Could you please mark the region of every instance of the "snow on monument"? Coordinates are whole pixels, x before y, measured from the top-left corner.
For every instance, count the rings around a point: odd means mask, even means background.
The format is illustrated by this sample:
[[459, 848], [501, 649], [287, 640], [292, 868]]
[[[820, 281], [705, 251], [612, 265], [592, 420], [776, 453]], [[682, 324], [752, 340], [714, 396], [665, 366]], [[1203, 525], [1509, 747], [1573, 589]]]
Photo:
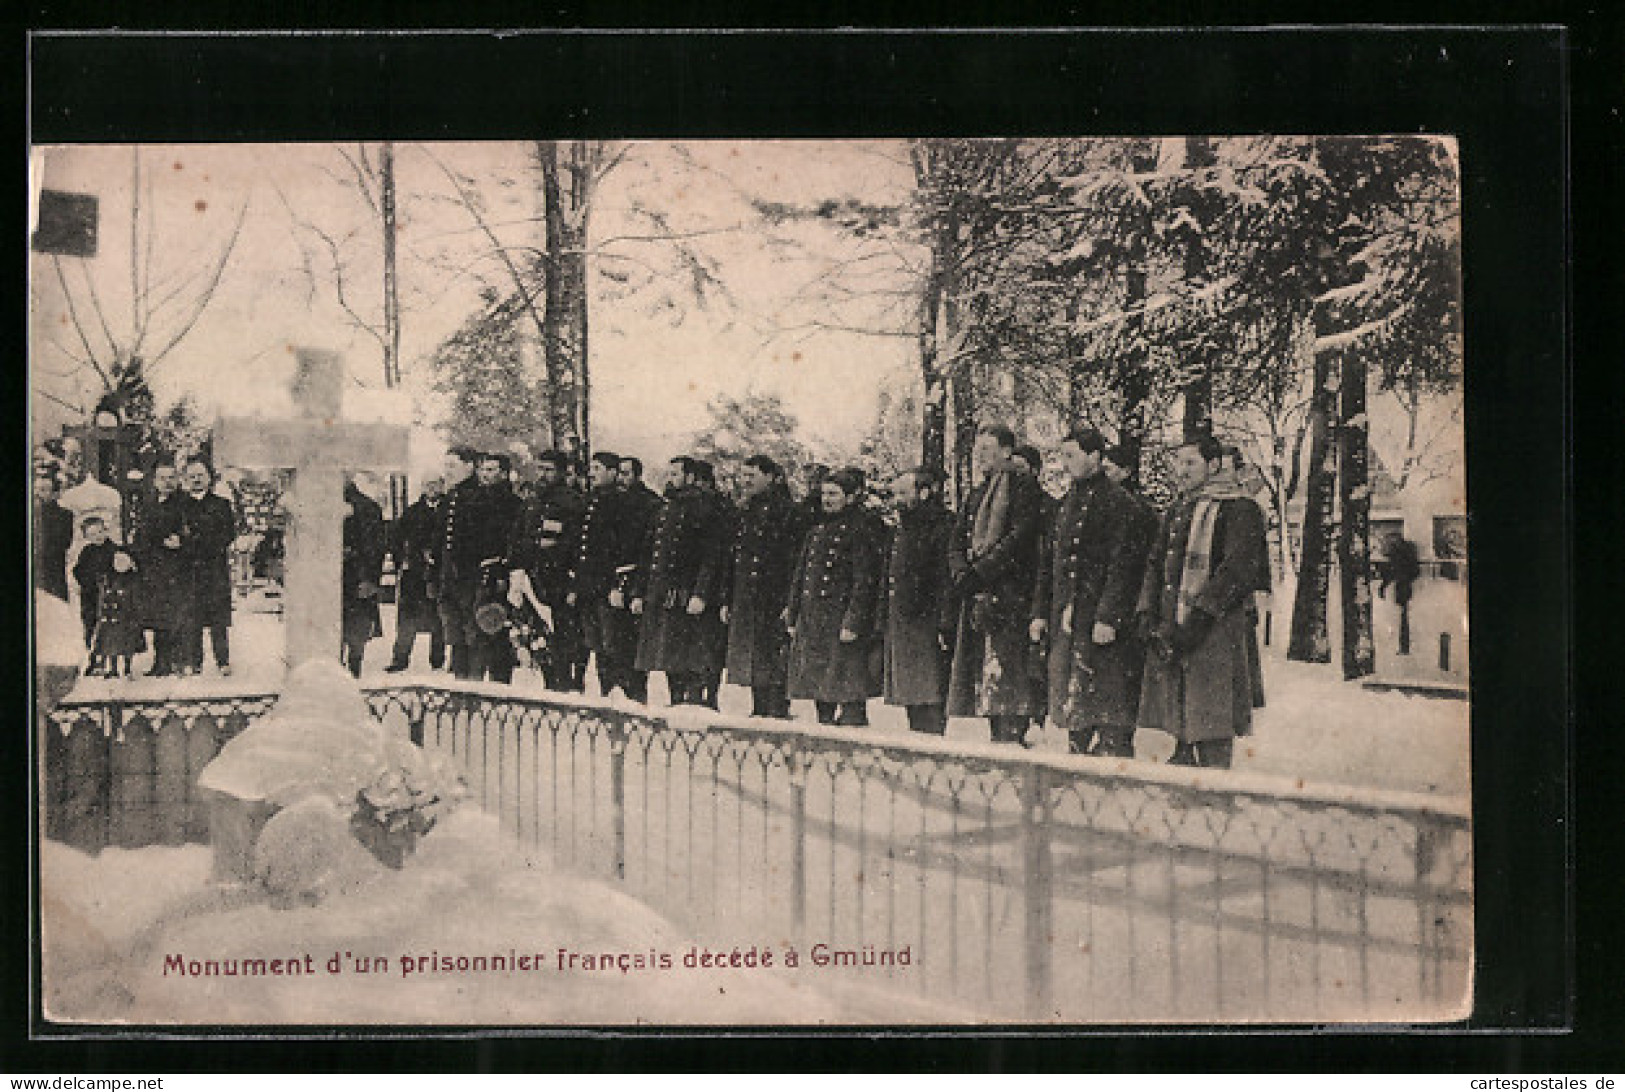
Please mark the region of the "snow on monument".
[[381, 862], [398, 868], [417, 840], [464, 795], [459, 777], [443, 758], [431, 757], [407, 741], [389, 734], [372, 716], [354, 680], [334, 661], [309, 661], [293, 670], [275, 709], [230, 741], [200, 775], [199, 785], [210, 798], [210, 827], [216, 878], [259, 883], [276, 896], [318, 901], [326, 894], [364, 882]]

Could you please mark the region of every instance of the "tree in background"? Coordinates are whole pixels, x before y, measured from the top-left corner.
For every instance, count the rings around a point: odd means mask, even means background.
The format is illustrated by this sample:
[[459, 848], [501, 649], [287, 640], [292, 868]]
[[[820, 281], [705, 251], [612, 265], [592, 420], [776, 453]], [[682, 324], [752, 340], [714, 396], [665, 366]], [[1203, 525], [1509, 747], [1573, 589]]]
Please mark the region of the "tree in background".
[[516, 295], [500, 296], [489, 287], [482, 292], [484, 307], [438, 347], [428, 361], [436, 376], [436, 389], [451, 397], [450, 416], [442, 425], [449, 441], [489, 450], [512, 452], [517, 444], [527, 448], [536, 438], [537, 421], [542, 420], [545, 394], [526, 360], [526, 346], [515, 314], [526, 305]]
[[[40, 345], [50, 352], [35, 365], [35, 392], [82, 421], [98, 408], [111, 408], [133, 422], [150, 421], [154, 408], [150, 378], [189, 336], [212, 304], [238, 241], [250, 201], [246, 197], [231, 216], [225, 235], [201, 260], [189, 254], [183, 259], [174, 258], [176, 240], [196, 241], [196, 235], [159, 221], [150, 177], [144, 173], [141, 148], [131, 146], [128, 266], [117, 271], [82, 258], [50, 256], [50, 276], [60, 293], [61, 323], [36, 323]], [[194, 212], [204, 212], [208, 204], [200, 198]], [[104, 231], [103, 238], [115, 238], [114, 231]], [[127, 274], [127, 284], [114, 283]]]
[[693, 437], [688, 453], [712, 463], [720, 482], [730, 489], [737, 481], [746, 459], [759, 453], [773, 458], [793, 480], [810, 458], [807, 450], [796, 438], [798, 420], [787, 411], [779, 395], [752, 393], [740, 399], [721, 394], [708, 404], [711, 422]]

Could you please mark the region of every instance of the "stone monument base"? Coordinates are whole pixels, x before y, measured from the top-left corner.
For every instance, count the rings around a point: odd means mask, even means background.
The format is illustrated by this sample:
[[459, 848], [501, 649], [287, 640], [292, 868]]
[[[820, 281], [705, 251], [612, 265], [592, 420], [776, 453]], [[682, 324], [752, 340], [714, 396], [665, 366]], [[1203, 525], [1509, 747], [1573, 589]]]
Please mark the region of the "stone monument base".
[[245, 801], [227, 794], [209, 790], [201, 790], [207, 799], [209, 830], [213, 864], [212, 877], [217, 882], [250, 883], [254, 881], [253, 851], [260, 834], [271, 817], [279, 810], [276, 806], [260, 801]]

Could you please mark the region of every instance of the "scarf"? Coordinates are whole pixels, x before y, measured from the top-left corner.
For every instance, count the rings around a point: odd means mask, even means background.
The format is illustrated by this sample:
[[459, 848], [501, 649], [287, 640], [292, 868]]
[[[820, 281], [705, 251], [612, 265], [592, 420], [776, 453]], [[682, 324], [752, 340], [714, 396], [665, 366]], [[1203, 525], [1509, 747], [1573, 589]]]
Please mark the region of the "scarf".
[[1175, 617], [1176, 624], [1184, 624], [1211, 576], [1214, 539], [1223, 502], [1251, 498], [1228, 471], [1213, 475], [1196, 490], [1188, 537], [1184, 556]]
[[970, 555], [974, 560], [986, 555], [992, 547], [1007, 531], [1011, 496], [1011, 481], [1014, 471], [1007, 467], [994, 473], [988, 480], [986, 489], [974, 515], [970, 545]]

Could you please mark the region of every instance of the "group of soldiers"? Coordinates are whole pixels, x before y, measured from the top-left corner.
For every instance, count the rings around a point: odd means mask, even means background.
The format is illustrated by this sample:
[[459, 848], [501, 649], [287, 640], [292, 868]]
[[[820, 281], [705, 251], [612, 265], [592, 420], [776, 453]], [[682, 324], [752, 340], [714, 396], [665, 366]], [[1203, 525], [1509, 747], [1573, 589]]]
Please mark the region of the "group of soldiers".
[[[1162, 516], [1124, 485], [1130, 459], [1090, 427], [1072, 431], [1059, 450], [1070, 488], [1057, 500], [1039, 484], [1039, 454], [996, 424], [975, 440], [976, 486], [956, 513], [945, 507], [940, 479], [925, 468], [906, 471], [890, 483], [891, 519], [878, 510], [860, 470], [812, 468], [805, 498], [794, 499], [781, 466], [763, 454], [746, 460], [739, 505], [722, 494], [710, 463], [685, 456], [670, 461], [662, 495], [646, 486], [640, 461], [599, 451], [582, 482], [571, 456], [546, 453], [536, 482], [516, 491], [506, 456], [460, 449], [400, 519], [392, 546], [399, 574], [398, 625], [390, 671], [406, 670], [418, 635], [429, 633], [431, 667], [447, 666], [460, 679], [508, 682], [521, 656], [532, 653], [549, 689], [582, 692], [592, 659], [602, 691], [647, 701], [649, 672], [664, 672], [672, 702], [716, 708], [722, 679], [751, 689], [753, 716], [785, 718], [793, 700], [812, 700], [821, 723], [862, 727], [872, 698], [905, 708], [911, 729], [941, 735], [950, 716], [987, 717], [995, 742], [1021, 743], [1047, 717], [1066, 730], [1072, 751], [1131, 757], [1137, 728], [1158, 729], [1175, 737], [1174, 763], [1225, 767], [1263, 697], [1252, 597], [1270, 587], [1264, 516], [1236, 477], [1231, 454], [1208, 436], [1177, 449], [1172, 468], [1180, 494]], [[346, 535], [346, 559], [367, 534]]]

